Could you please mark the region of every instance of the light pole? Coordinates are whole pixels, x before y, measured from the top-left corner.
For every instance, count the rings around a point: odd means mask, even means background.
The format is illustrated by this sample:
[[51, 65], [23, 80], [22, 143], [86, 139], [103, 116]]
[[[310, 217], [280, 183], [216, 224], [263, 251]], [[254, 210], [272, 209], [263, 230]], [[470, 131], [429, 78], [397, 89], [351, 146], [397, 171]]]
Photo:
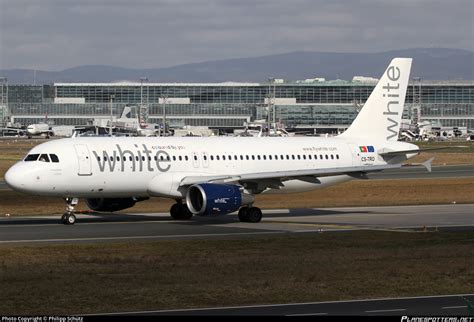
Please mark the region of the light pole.
[[[139, 111], [140, 115], [139, 117], [140, 123], [145, 123], [147, 122], [148, 114], [147, 107], [145, 108], [143, 100], [143, 83], [148, 81], [148, 78], [144, 77], [140, 77], [140, 85], [141, 93], [140, 106]], [[147, 96], [147, 102], [148, 100], [148, 94]]]
[[[413, 96], [412, 101], [412, 106], [410, 114], [411, 123], [416, 125], [420, 121], [421, 105], [421, 77], [414, 77], [412, 78], [413, 82], [412, 95]], [[418, 91], [416, 91], [416, 82], [418, 82]], [[416, 112], [416, 115], [414, 115], [414, 112]]]
[[[275, 106], [274, 102], [275, 94], [275, 78], [271, 77], [268, 78], [269, 83], [268, 92], [268, 97], [269, 101], [268, 108], [268, 135], [270, 135], [270, 133], [272, 126], [272, 119], [274, 124], [275, 124]], [[271, 89], [271, 85], [273, 82], [274, 88], [273, 94], [272, 95]]]
[[3, 125], [7, 117], [9, 117], [8, 102], [8, 81], [6, 77], [0, 77], [0, 81], [1, 93], [0, 92], [2, 111], [3, 109], [4, 113], [2, 113], [2, 117], [1, 121]]
[[109, 136], [112, 136], [112, 132], [113, 116], [113, 110], [112, 103], [113, 105], [113, 100], [115, 97], [116, 96], [112, 94], [111, 96], [110, 94], [110, 117], [109, 132]]
[[161, 97], [163, 108], [163, 136], [166, 136], [166, 105], [168, 96], [166, 94], [162, 94]]

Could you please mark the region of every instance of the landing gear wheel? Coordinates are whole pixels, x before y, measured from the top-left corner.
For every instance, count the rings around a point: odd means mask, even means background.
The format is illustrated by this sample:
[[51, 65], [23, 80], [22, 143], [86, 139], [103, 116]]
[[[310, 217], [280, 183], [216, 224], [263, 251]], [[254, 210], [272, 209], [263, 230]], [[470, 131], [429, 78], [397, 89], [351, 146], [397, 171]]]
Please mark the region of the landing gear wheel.
[[250, 208], [249, 208], [246, 215], [248, 222], [255, 223], [257, 223], [261, 221], [262, 217], [262, 212], [260, 208], [256, 207], [252, 207]]
[[185, 204], [177, 203], [171, 206], [170, 210], [170, 214], [173, 219], [178, 220], [187, 220], [191, 219], [193, 215]]
[[71, 198], [67, 197], [69, 198], [65, 198], [66, 204], [67, 204], [66, 211], [62, 216], [61, 218], [61, 222], [66, 225], [73, 225], [76, 221], [76, 217], [74, 214], [74, 209], [78, 202], [78, 198]]
[[185, 204], [182, 204], [180, 208], [181, 208], [179, 213], [180, 217], [180, 219], [184, 220], [188, 220], [192, 218], [193, 214], [191, 212]]
[[74, 214], [70, 213], [72, 214], [65, 214], [64, 217], [64, 224], [67, 225], [72, 225], [76, 222], [76, 218]]
[[248, 212], [249, 208], [247, 207], [241, 207], [238, 213], [238, 217], [241, 223], [242, 222], [248, 222]]
[[177, 204], [173, 204], [170, 209], [170, 214], [173, 219], [178, 220], [179, 220], [180, 204], [176, 203]]

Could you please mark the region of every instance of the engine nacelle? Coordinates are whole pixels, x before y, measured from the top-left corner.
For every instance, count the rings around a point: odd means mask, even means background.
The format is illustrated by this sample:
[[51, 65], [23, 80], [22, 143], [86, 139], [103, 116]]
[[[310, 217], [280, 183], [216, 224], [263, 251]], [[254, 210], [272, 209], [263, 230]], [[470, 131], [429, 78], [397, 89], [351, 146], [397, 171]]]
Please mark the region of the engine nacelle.
[[145, 199], [129, 198], [89, 198], [91, 199], [86, 199], [86, 203], [89, 208], [95, 211], [112, 212], [121, 210], [129, 208], [134, 206], [136, 202]]
[[238, 185], [204, 183], [201, 184], [195, 184], [188, 189], [186, 197], [186, 202], [189, 209], [193, 214], [203, 216], [225, 214], [233, 212], [239, 209], [243, 202], [243, 197]]

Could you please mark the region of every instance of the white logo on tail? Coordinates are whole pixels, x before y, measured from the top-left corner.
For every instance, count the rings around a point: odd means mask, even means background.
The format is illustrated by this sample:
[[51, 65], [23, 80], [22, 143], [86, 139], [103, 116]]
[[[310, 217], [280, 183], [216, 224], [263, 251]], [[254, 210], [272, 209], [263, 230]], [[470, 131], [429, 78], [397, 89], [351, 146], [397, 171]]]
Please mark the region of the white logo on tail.
[[[383, 95], [383, 97], [388, 97], [394, 99], [387, 102], [386, 111], [382, 113], [387, 116], [387, 121], [391, 123], [387, 127], [387, 132], [393, 133], [385, 138], [388, 140], [398, 135], [398, 131], [399, 125], [397, 121], [398, 115], [399, 114], [398, 109], [400, 104], [399, 93], [400, 85], [397, 81], [399, 80], [400, 76], [400, 68], [392, 66], [387, 69], [386, 75], [391, 82], [388, 82], [386, 86], [383, 86], [383, 89], [387, 91]], [[394, 107], [395, 111], [391, 111], [391, 105], [397, 105]], [[395, 120], [389, 116], [395, 116]], [[395, 90], [392, 93], [391, 90]]]

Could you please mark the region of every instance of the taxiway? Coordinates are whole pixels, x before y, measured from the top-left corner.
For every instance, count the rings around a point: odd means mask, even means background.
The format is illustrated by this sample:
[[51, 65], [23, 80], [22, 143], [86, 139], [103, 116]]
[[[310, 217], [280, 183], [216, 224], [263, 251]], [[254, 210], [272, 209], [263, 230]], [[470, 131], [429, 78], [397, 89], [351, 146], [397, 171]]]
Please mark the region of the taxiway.
[[264, 219], [259, 224], [241, 223], [235, 214], [216, 217], [195, 217], [189, 221], [174, 221], [166, 213], [150, 214], [78, 214], [76, 225], [66, 226], [60, 223], [60, 216], [6, 217], [0, 218], [0, 244], [25, 243], [69, 243], [90, 242], [155, 240], [166, 239], [214, 238], [242, 238], [270, 234], [301, 233], [358, 230], [426, 231], [443, 230], [474, 230], [474, 204], [451, 204], [443, 205], [332, 208], [316, 209], [294, 209], [264, 210]]

